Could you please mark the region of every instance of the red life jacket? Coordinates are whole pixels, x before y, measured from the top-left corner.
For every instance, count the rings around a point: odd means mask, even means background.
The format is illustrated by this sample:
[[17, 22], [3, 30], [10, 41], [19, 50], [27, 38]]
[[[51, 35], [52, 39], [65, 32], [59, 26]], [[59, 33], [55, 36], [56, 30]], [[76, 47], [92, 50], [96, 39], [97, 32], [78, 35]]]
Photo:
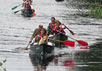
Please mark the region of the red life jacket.
[[[60, 32], [62, 33], [65, 34], [65, 32], [63, 28], [62, 27], [56, 28], [54, 27], [52, 30], [53, 33], [55, 30], [55, 35]], [[59, 32], [57, 32], [58, 30]]]
[[25, 4], [24, 3], [24, 8], [29, 9], [31, 9], [31, 7], [29, 3]]
[[[41, 39], [42, 35], [43, 34], [39, 34], [40, 37], [38, 38]], [[48, 36], [46, 34], [43, 36]]]
[[54, 28], [55, 28], [55, 24], [49, 23], [49, 24], [51, 28], [52, 33]]
[[51, 28], [51, 29], [55, 27], [55, 24], [49, 23], [49, 24]]

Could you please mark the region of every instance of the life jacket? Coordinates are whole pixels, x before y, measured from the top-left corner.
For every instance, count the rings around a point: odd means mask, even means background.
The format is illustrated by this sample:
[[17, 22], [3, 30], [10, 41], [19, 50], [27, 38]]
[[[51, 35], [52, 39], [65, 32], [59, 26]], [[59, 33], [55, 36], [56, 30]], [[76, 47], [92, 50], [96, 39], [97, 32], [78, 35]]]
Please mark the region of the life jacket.
[[52, 32], [56, 33], [54, 34], [57, 35], [55, 34], [61, 33], [65, 34], [65, 32], [63, 28], [62, 27], [56, 28], [54, 27], [52, 30]]
[[30, 9], [31, 9], [31, 7], [29, 3], [25, 5], [25, 8]]
[[49, 23], [49, 25], [51, 28], [51, 29], [55, 27], [55, 24]]
[[45, 34], [44, 36], [41, 34], [39, 34], [39, 39], [42, 39], [40, 38], [48, 35]]
[[49, 25], [51, 29], [52, 32], [55, 27], [55, 24], [49, 23]]
[[30, 3], [26, 1], [25, 0], [23, 4], [25, 9], [31, 9]]
[[42, 44], [47, 44], [49, 42], [45, 39], [47, 39], [47, 35], [45, 34], [43, 37], [42, 34], [39, 34], [40, 38], [39, 36], [40, 42], [39, 40], [39, 45]]

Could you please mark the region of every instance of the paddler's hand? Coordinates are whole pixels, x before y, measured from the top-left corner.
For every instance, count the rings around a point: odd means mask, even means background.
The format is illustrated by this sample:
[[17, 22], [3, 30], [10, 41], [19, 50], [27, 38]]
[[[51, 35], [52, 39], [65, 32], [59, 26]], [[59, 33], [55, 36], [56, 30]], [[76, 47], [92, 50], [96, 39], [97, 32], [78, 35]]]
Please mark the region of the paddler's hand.
[[31, 43], [33, 41], [31, 40], [28, 42]]
[[28, 50], [28, 48], [24, 48], [24, 50]]
[[65, 26], [63, 25], [65, 24], [61, 24], [60, 27], [64, 29], [68, 28]]

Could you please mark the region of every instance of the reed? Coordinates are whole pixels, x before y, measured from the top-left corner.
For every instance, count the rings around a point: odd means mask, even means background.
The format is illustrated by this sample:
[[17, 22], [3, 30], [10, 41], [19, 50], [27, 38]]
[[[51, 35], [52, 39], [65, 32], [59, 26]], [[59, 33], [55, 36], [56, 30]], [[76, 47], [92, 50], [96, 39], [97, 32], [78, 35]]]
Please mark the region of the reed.
[[90, 3], [89, 8], [90, 12], [89, 16], [91, 17], [98, 18], [102, 18], [102, 1], [100, 0], [95, 0], [94, 3]]

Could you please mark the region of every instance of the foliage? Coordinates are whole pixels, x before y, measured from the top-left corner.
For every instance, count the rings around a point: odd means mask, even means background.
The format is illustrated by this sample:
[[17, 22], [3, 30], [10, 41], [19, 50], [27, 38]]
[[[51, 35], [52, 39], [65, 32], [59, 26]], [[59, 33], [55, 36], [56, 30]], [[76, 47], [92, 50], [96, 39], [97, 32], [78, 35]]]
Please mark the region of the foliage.
[[102, 0], [72, 0], [74, 1], [70, 4], [74, 6], [78, 9], [78, 15], [85, 17], [98, 18], [102, 18]]
[[6, 68], [3, 67], [4, 63], [6, 63], [7, 60], [5, 58], [4, 60], [0, 62], [0, 71], [6, 71]]
[[102, 2], [99, 0], [94, 0], [94, 3], [90, 3], [89, 7], [90, 13], [90, 17], [101, 18], [102, 18]]

